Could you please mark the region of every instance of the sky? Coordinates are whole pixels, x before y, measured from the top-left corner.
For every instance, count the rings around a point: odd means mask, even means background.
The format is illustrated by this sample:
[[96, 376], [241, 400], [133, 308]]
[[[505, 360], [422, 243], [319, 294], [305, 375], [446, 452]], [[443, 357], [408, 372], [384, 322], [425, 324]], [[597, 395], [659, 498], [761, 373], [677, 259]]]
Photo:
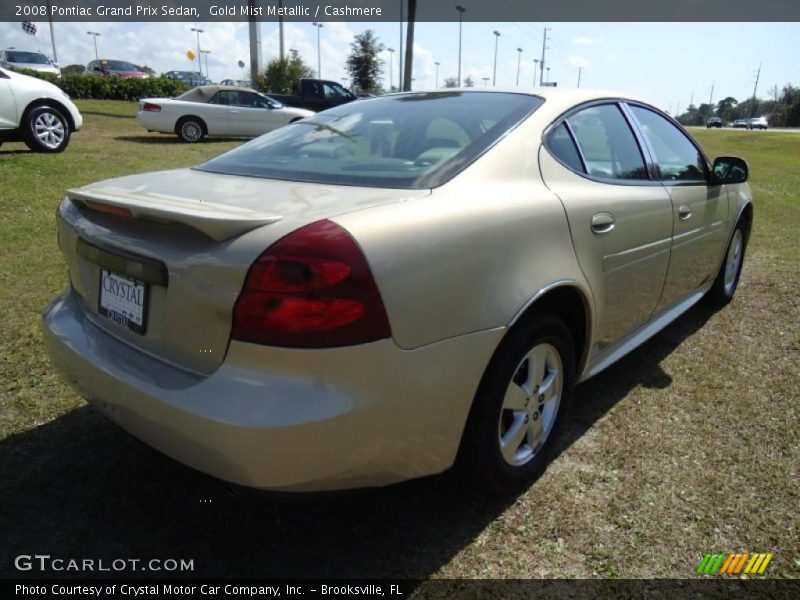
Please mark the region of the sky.
[[[499, 31], [496, 81], [498, 87], [516, 87], [519, 60], [519, 87], [532, 87], [535, 59], [541, 59], [543, 28], [549, 27], [546, 65], [550, 67], [549, 78], [561, 87], [576, 87], [581, 67], [581, 87], [611, 89], [642, 97], [673, 114], [689, 105], [709, 102], [713, 88], [713, 102], [730, 95], [740, 101], [751, 96], [759, 66], [758, 96], [767, 99], [772, 86], [800, 85], [800, 23], [507, 23], [463, 22], [462, 77], [471, 76], [477, 87], [492, 85], [495, 31]], [[87, 31], [99, 31], [98, 45], [101, 58], [119, 59], [147, 65], [159, 72], [171, 70], [197, 70], [197, 61], [191, 62], [185, 52], [198, 49], [193, 27], [202, 28], [200, 47], [211, 51], [208, 62], [211, 80], [246, 78], [248, 71], [237, 66], [239, 60], [249, 63], [248, 24], [234, 22], [184, 23], [54, 23], [59, 64], [85, 64], [94, 58], [94, 47]], [[438, 84], [443, 85], [444, 78], [456, 76], [458, 68], [458, 23], [416, 23], [413, 89], [430, 89], [436, 87], [436, 62], [440, 62]], [[400, 23], [326, 22], [320, 31], [321, 77], [346, 82], [345, 62], [354, 35], [371, 27], [386, 47], [400, 50]], [[39, 50], [52, 56], [48, 24], [39, 22], [37, 36], [25, 35], [19, 23], [1, 22], [0, 46]], [[294, 48], [315, 71], [317, 64], [317, 29], [310, 23], [285, 23], [285, 48]], [[262, 51], [264, 63], [278, 55], [278, 25], [262, 23]], [[383, 51], [385, 88], [389, 84], [389, 61], [392, 57], [392, 82], [397, 86], [399, 52]]]

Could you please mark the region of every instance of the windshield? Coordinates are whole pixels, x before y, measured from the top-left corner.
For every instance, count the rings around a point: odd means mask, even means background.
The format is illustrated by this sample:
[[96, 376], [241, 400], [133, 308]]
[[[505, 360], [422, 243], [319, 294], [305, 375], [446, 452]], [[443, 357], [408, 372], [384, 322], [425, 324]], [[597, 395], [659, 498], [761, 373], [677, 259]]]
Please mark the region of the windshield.
[[106, 61], [101, 61], [104, 66], [106, 70], [114, 71], [127, 72], [133, 72], [138, 71], [138, 68], [134, 65], [130, 63], [122, 61], [112, 60], [108, 60]]
[[13, 51], [7, 51], [7, 60], [12, 63], [44, 64], [45, 65], [50, 64], [49, 60], [42, 54], [33, 52]]
[[299, 121], [260, 137], [197, 167], [203, 171], [305, 182], [380, 187], [419, 189], [439, 186], [460, 172], [543, 102], [541, 98], [525, 94], [482, 92], [431, 92], [389, 96], [345, 104]]

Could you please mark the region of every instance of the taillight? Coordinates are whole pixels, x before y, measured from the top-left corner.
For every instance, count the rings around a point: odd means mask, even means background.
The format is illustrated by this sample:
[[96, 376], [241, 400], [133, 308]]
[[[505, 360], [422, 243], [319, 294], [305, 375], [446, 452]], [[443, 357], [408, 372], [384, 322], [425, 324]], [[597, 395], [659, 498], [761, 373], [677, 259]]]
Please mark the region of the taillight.
[[322, 220], [301, 228], [278, 241], [259, 256], [250, 268], [242, 291], [234, 307], [232, 338], [238, 340], [276, 346], [318, 348], [360, 344], [390, 337], [391, 332], [383, 302], [363, 253], [347, 231], [331, 221]]
[[144, 102], [142, 109], [143, 111], [156, 112], [160, 112], [161, 110], [161, 106], [157, 104], [148, 102]]

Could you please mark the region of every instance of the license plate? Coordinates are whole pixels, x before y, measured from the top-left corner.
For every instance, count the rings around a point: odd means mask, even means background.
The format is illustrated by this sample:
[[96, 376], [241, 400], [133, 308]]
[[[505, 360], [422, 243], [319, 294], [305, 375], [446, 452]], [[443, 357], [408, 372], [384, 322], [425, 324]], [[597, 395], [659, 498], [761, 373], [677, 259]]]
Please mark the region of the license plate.
[[102, 269], [100, 275], [99, 313], [119, 325], [140, 334], [144, 334], [146, 327], [146, 312], [148, 288], [147, 284], [129, 277]]

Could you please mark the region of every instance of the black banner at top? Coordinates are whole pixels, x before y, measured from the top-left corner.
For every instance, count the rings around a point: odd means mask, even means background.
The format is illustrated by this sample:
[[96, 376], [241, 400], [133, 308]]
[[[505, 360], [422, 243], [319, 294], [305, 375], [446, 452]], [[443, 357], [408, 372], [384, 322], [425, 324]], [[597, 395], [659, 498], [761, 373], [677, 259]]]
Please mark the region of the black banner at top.
[[[276, 21], [281, 17], [287, 21], [330, 21], [395, 22], [408, 20], [408, 0], [123, 0], [1, 0], [0, 5], [0, 21], [94, 21], [174, 22], [246, 21], [252, 18], [262, 21]], [[800, 0], [638, 0], [417, 0], [416, 21], [423, 22], [482, 21], [493, 22], [568, 22], [572, 21], [619, 22], [757, 22], [800, 21]]]

